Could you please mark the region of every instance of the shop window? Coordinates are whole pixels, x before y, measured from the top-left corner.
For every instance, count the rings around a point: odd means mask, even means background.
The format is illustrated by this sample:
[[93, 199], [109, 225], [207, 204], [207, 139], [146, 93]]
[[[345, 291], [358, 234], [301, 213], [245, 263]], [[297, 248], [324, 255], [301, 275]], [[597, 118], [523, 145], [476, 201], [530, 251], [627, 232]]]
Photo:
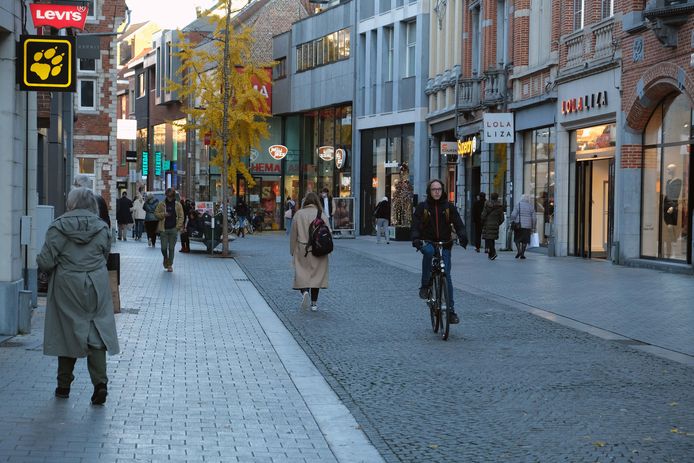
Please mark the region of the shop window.
[[[541, 238], [541, 244], [546, 245], [550, 236], [549, 224], [554, 223], [555, 162], [554, 162], [556, 135], [553, 128], [548, 127], [527, 132], [524, 137], [524, 159], [523, 182], [523, 193], [528, 194], [533, 198], [537, 217], [536, 231]], [[517, 196], [512, 208], [516, 206], [521, 197]]]
[[694, 140], [692, 125], [694, 118], [690, 102], [685, 95], [671, 97], [662, 103], [653, 113], [644, 132], [644, 148], [642, 162], [641, 255], [647, 257], [680, 261], [688, 261], [691, 252], [690, 233], [691, 224], [690, 209], [691, 194], [689, 190], [691, 165], [690, 159]]

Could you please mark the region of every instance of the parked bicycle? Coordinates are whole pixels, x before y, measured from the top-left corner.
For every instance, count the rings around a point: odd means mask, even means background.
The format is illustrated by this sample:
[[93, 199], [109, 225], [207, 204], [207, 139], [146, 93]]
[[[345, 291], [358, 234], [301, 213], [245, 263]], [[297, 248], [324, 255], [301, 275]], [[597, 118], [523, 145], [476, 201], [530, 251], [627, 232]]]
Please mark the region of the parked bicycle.
[[446, 277], [446, 271], [442, 253], [443, 247], [457, 240], [453, 239], [445, 242], [425, 241], [434, 245], [434, 254], [432, 258], [432, 271], [429, 283], [429, 296], [426, 301], [429, 308], [432, 329], [434, 333], [440, 333], [442, 339], [447, 340], [449, 336], [450, 324], [449, 313], [449, 309], [451, 309], [448, 284]]

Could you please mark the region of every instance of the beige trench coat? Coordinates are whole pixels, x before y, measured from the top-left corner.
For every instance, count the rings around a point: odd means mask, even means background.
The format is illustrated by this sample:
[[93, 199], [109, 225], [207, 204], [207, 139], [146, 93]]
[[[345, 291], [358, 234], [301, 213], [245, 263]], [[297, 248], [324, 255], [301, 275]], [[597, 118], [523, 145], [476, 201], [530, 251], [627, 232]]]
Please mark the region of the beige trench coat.
[[[306, 245], [309, 239], [309, 227], [311, 222], [316, 218], [317, 210], [314, 205], [309, 205], [296, 212], [293, 218], [290, 236], [290, 253], [293, 257], [293, 262], [295, 273], [293, 289], [314, 288], [328, 288], [328, 280], [329, 256], [316, 257], [310, 252], [306, 255]], [[327, 215], [323, 212], [322, 217], [326, 224], [329, 224]]]

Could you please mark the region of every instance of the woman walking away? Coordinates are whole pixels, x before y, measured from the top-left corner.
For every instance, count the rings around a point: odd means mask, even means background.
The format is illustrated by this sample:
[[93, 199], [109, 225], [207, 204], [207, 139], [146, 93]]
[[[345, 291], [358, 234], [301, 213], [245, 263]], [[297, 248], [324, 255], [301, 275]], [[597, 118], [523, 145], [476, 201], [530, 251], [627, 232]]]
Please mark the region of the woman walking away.
[[304, 198], [302, 208], [297, 211], [293, 218], [290, 235], [290, 253], [293, 257], [293, 263], [295, 271], [293, 288], [301, 290], [302, 298], [301, 309], [308, 309], [310, 296], [310, 309], [316, 312], [319, 289], [328, 287], [328, 273], [329, 259], [328, 255], [316, 257], [307, 248], [309, 241], [309, 229], [311, 222], [315, 220], [319, 213], [325, 224], [329, 226], [328, 216], [322, 211], [321, 201], [317, 194], [309, 191]]
[[149, 193], [143, 207], [145, 211], [145, 223], [144, 221], [145, 228], [148, 238], [148, 246], [155, 247], [159, 221], [155, 214], [156, 206], [157, 208], [158, 200], [150, 193]]
[[135, 223], [135, 240], [140, 240], [142, 236], [144, 229], [144, 222], [146, 217], [146, 213], [144, 209], [144, 201], [138, 192], [134, 201], [132, 210]]
[[381, 232], [385, 237], [386, 244], [389, 244], [389, 237], [388, 230], [391, 212], [390, 204], [387, 197], [384, 196], [380, 202], [379, 202], [374, 210], [374, 216], [376, 219], [376, 228], [377, 244], [380, 244], [381, 236]]
[[514, 209], [511, 215], [512, 222], [519, 224], [520, 228], [514, 229], [514, 242], [516, 243], [517, 251], [515, 258], [526, 259], [525, 252], [530, 242], [531, 233], [535, 229], [536, 223], [536, 213], [531, 201], [531, 197], [527, 194], [523, 194], [521, 200]]
[[111, 238], [108, 226], [100, 219], [97, 202], [92, 192], [85, 188], [75, 188], [68, 194], [67, 212], [55, 220], [48, 229], [43, 247], [37, 258], [37, 264], [42, 271], [50, 273], [46, 309], [44, 337], [44, 355], [58, 356], [58, 368], [56, 398], [69, 398], [75, 363], [77, 358], [87, 357], [87, 366], [94, 390], [91, 400], [92, 405], [103, 405], [107, 396], [106, 352], [112, 355], [119, 353], [113, 304], [106, 264], [111, 246]]
[[499, 237], [499, 227], [504, 221], [503, 207], [498, 199], [498, 193], [492, 192], [490, 200], [486, 202], [481, 216], [483, 225], [482, 238], [485, 239], [485, 245], [488, 249], [488, 258], [492, 260], [496, 259], [497, 255], [495, 247], [495, 242]]

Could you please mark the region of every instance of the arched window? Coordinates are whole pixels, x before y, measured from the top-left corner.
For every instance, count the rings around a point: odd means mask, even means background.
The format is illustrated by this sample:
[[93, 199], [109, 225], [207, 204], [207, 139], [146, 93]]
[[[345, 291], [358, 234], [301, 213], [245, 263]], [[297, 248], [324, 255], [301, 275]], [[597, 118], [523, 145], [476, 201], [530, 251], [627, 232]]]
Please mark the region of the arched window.
[[642, 171], [641, 254], [645, 257], [683, 261], [691, 261], [691, 245], [690, 234], [691, 220], [690, 173], [692, 166], [691, 158], [694, 135], [692, 128], [694, 117], [690, 100], [684, 94], [676, 94], [665, 99], [653, 112], [644, 132], [644, 145]]

